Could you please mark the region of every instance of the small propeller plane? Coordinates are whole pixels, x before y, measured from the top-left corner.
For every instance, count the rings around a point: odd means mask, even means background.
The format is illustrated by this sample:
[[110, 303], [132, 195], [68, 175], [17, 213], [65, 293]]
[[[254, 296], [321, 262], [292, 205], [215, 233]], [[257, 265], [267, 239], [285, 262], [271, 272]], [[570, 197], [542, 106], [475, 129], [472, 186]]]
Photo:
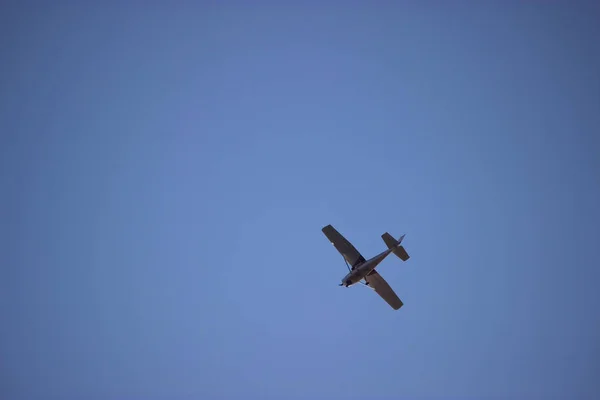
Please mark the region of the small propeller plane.
[[321, 230], [332, 244], [343, 257], [350, 272], [342, 279], [342, 282], [338, 285], [348, 287], [359, 283], [371, 288], [380, 296], [395, 310], [401, 309], [403, 303], [389, 285], [375, 269], [390, 253], [393, 253], [403, 261], [407, 261], [409, 256], [401, 243], [405, 235], [396, 240], [387, 232], [381, 236], [388, 249], [375, 256], [367, 261], [349, 241], [342, 236], [332, 225], [327, 225]]

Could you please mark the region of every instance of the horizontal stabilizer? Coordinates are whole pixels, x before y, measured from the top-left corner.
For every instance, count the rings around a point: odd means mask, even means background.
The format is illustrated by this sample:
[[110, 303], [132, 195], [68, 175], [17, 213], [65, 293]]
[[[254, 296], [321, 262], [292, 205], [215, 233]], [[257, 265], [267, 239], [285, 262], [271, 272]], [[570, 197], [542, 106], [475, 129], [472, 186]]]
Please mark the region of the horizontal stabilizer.
[[392, 252], [399, 258], [404, 261], [406, 261], [411, 257], [407, 253], [403, 246], [400, 245], [405, 235], [403, 235], [397, 240], [392, 237], [388, 232], [387, 232], [382, 235], [382, 238], [389, 249], [392, 249]]
[[397, 248], [393, 250], [393, 253], [401, 259], [401, 260], [406, 261], [410, 258], [403, 246], [398, 246]]

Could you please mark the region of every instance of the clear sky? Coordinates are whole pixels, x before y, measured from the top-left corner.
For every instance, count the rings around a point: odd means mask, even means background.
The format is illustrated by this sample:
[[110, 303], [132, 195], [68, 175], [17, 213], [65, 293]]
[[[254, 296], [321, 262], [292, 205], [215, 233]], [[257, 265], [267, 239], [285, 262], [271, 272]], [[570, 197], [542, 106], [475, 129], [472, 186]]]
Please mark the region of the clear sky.
[[[3, 400], [66, 399], [466, 399], [600, 399], [600, 263], [598, 254], [600, 217], [600, 7], [592, 2], [524, 1], [473, 2], [355, 2], [338, 3], [186, 2], [153, 5], [70, 2], [1, 3], [0, 26], [0, 395]], [[320, 230], [331, 223], [368, 258], [385, 249], [381, 233], [407, 234], [404, 244], [412, 259], [404, 263], [391, 255], [378, 268], [406, 305], [395, 312], [377, 295], [361, 287], [338, 288], [347, 267]]]

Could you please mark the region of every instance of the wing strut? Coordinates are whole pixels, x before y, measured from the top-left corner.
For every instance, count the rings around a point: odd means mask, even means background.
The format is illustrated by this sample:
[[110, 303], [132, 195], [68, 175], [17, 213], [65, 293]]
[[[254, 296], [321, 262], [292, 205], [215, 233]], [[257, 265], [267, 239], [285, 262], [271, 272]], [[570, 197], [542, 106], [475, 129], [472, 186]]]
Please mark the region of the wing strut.
[[342, 256], [347, 267], [350, 272], [351, 270], [351, 268], [346, 259], [343, 255]]

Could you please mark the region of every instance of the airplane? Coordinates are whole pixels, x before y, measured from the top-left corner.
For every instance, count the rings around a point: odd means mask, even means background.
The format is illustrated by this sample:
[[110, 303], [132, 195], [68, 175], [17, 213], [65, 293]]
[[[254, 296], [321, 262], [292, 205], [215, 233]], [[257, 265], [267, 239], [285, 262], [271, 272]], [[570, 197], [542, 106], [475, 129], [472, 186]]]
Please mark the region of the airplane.
[[403, 307], [403, 303], [389, 285], [375, 269], [390, 253], [393, 253], [404, 262], [410, 258], [401, 243], [405, 236], [405, 233], [397, 241], [387, 232], [381, 236], [388, 249], [375, 256], [367, 261], [349, 241], [345, 238], [330, 224], [322, 228], [322, 231], [331, 243], [343, 257], [348, 268], [349, 272], [342, 280], [339, 286], [349, 287], [359, 283], [371, 288], [391, 306], [395, 311]]

